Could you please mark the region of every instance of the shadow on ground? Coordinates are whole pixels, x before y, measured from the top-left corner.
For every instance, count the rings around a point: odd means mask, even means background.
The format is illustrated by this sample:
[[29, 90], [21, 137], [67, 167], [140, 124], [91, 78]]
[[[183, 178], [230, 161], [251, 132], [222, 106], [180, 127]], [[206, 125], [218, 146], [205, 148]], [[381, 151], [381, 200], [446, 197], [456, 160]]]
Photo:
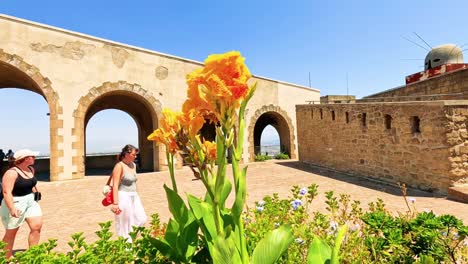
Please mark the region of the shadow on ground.
[[[326, 177], [353, 184], [371, 189], [388, 193], [393, 195], [402, 196], [402, 190], [398, 186], [396, 182], [394, 184], [376, 180], [378, 179], [367, 178], [363, 176], [346, 174], [346, 173], [337, 171], [329, 168], [312, 165], [307, 164], [299, 161], [275, 161], [276, 164], [308, 172]], [[419, 190], [414, 188], [408, 187], [407, 190], [407, 196], [424, 197], [435, 197], [440, 198], [445, 196], [435, 193]]]

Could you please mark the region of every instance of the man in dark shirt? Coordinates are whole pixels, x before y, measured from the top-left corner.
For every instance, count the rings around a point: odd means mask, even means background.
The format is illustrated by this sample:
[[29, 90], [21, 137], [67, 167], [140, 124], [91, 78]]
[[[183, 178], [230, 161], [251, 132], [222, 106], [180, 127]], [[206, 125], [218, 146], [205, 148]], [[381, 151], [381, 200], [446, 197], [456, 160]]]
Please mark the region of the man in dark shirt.
[[5, 158], [9, 159], [7, 160], [13, 159], [14, 152], [10, 149], [9, 149], [5, 156]]
[[[3, 149], [0, 149], [0, 175], [3, 171], [3, 162], [5, 158], [6, 154], [3, 151]], [[1, 174], [0, 176], [1, 178]]]

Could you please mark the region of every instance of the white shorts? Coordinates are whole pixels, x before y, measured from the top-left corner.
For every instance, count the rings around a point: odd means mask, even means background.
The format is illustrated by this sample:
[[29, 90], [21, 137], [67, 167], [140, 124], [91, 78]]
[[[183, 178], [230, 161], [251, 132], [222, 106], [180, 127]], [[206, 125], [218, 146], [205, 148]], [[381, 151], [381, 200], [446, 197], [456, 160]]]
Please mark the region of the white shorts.
[[19, 218], [16, 218], [10, 215], [10, 213], [5, 201], [3, 199], [0, 209], [0, 215], [5, 229], [16, 229], [24, 223], [27, 218], [36, 217], [42, 216], [42, 211], [40, 206], [38, 202], [34, 201], [34, 193], [23, 196], [13, 197], [14, 204], [16, 209], [20, 210], [22, 212]]

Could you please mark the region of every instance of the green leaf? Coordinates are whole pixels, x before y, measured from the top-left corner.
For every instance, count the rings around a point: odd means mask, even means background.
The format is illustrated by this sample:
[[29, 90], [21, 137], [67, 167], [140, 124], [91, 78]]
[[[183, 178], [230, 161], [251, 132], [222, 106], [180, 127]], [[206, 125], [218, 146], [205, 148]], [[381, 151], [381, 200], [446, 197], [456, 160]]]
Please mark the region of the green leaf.
[[259, 242], [254, 250], [251, 263], [254, 264], [264, 264], [275, 263], [287, 249], [294, 239], [292, 230], [290, 226], [283, 226], [277, 229], [276, 229], [269, 233]]
[[170, 245], [165, 241], [150, 237], [146, 239], [150, 239], [150, 243], [165, 256], [168, 257], [172, 256], [171, 255], [172, 250]]
[[218, 236], [214, 244], [212, 255], [213, 263], [220, 264], [240, 264], [242, 263], [240, 255], [231, 236], [226, 239], [220, 236]]
[[335, 244], [332, 250], [332, 253], [331, 264], [339, 264], [339, 251], [340, 249], [348, 228], [346, 224], [345, 224], [338, 229], [338, 232], [335, 240]]
[[225, 181], [220, 195], [219, 202], [221, 209], [224, 209], [225, 205], [225, 202], [231, 192], [232, 188], [232, 185], [230, 181]]
[[312, 243], [309, 248], [308, 256], [307, 258], [308, 264], [313, 264], [330, 263], [331, 260], [332, 250], [328, 244], [327, 243], [316, 236], [314, 236]]
[[176, 220], [170, 219], [167, 226], [166, 232], [164, 237], [167, 242], [172, 248], [176, 249], [178, 233], [179, 233], [179, 229], [180, 227]]
[[178, 222], [181, 226], [184, 226], [188, 219], [188, 209], [185, 204], [182, 198], [175, 192], [169, 188], [165, 185], [164, 186], [169, 205], [169, 209], [173, 216], [174, 216], [174, 220]]
[[420, 259], [418, 263], [423, 264], [435, 264], [436, 262], [432, 256], [420, 255]]
[[217, 237], [217, 232], [215, 222], [213, 216], [212, 204], [205, 202], [194, 196], [188, 194], [188, 202], [191, 209], [196, 219], [201, 222], [201, 226], [202, 230], [205, 235], [207, 240], [210, 241]]
[[234, 169], [237, 165], [238, 167], [237, 161], [233, 161], [233, 172], [234, 174], [238, 174], [235, 185], [236, 189], [236, 194], [235, 201], [232, 207], [232, 214], [236, 217], [240, 217], [245, 203], [246, 191], [246, 180], [247, 166], [243, 168], [241, 172], [240, 173], [235, 171]]
[[181, 250], [181, 254], [185, 254], [185, 259], [188, 260], [193, 256], [198, 246], [198, 232], [199, 228], [198, 223], [194, 220], [189, 224], [181, 231], [181, 235], [178, 238], [178, 246]]

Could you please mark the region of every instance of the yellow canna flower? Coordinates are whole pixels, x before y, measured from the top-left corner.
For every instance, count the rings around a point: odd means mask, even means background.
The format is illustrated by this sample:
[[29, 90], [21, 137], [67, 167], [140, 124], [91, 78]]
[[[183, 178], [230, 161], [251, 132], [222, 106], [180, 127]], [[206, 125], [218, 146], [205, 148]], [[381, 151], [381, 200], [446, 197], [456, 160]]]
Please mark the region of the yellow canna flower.
[[209, 141], [204, 141], [203, 144], [203, 151], [205, 152], [205, 156], [208, 161], [216, 161], [216, 153], [217, 155], [216, 147], [216, 143]]
[[160, 123], [160, 127], [147, 137], [148, 140], [155, 141], [159, 143], [164, 144], [169, 152], [173, 154], [179, 150], [177, 144], [177, 136], [183, 125], [181, 122], [183, 119], [184, 114], [181, 112], [174, 112], [169, 109], [164, 109], [161, 118]]

